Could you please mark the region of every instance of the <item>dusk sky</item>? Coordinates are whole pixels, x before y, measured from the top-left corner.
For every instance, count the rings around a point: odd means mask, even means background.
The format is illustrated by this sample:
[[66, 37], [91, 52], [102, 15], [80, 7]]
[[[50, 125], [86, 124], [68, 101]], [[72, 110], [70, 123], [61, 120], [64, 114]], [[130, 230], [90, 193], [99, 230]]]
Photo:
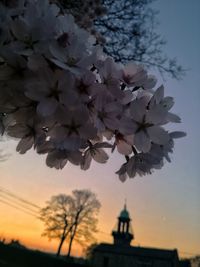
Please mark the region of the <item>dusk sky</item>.
[[[122, 161], [121, 157], [114, 154], [110, 156], [108, 163], [103, 165], [93, 163], [89, 171], [81, 171], [76, 166], [68, 165], [61, 171], [48, 168], [45, 164], [45, 158], [31, 151], [24, 155], [20, 155], [15, 152], [16, 142], [11, 140], [0, 143], [5, 152], [12, 155], [5, 161], [0, 163], [0, 186], [19, 196], [32, 202], [39, 206], [43, 207], [48, 199], [53, 195], [61, 193], [70, 193], [74, 189], [89, 189], [96, 193], [102, 205], [99, 217], [99, 228], [100, 232], [97, 236], [98, 242], [112, 242], [111, 232], [115, 225], [117, 216], [123, 207], [125, 198], [132, 219], [132, 223], [135, 239], [132, 244], [138, 246], [157, 247], [173, 249], [177, 248], [180, 256], [185, 257], [200, 254], [200, 166], [199, 159], [200, 143], [199, 139], [200, 135], [200, 87], [200, 34], [199, 30], [200, 20], [200, 0], [157, 0], [153, 6], [160, 11], [158, 18], [159, 22], [158, 31], [168, 40], [164, 52], [171, 57], [176, 57], [179, 63], [188, 70], [186, 75], [180, 82], [169, 78], [164, 81], [160, 78], [158, 84], [163, 83], [166, 89], [165, 94], [175, 97], [175, 105], [172, 111], [182, 117], [182, 123], [174, 125], [172, 129], [187, 131], [187, 137], [180, 139], [176, 139], [174, 152], [171, 157], [173, 163], [166, 163], [162, 170], [156, 171], [151, 175], [129, 179], [124, 183], [120, 182], [115, 172], [119, 167]], [[43, 229], [43, 224], [37, 219], [12, 207], [0, 202], [0, 237], [13, 238], [19, 239], [22, 243], [30, 247], [51, 251], [55, 251], [58, 243], [55, 241], [49, 242], [47, 238], [41, 236]], [[75, 246], [73, 252], [75, 256], [79, 253], [79, 249]], [[2, 195], [0, 190], [0, 200]]]

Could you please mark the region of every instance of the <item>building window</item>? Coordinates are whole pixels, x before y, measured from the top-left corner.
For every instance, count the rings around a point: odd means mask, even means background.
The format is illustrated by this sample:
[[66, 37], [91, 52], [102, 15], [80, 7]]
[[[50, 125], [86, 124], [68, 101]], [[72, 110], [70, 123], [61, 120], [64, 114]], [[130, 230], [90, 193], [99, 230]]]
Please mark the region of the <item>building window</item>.
[[108, 267], [109, 265], [109, 257], [104, 257], [103, 260], [103, 267]]

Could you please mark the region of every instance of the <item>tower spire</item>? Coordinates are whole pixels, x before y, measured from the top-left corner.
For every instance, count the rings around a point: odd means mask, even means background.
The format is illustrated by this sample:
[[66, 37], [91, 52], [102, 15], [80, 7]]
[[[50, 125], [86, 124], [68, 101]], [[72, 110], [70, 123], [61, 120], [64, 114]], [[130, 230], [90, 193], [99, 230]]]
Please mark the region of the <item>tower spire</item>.
[[127, 199], [125, 198], [124, 210], [127, 210]]
[[134, 237], [132, 233], [131, 232], [131, 228], [130, 221], [131, 221], [128, 210], [127, 209], [126, 202], [126, 198], [125, 201], [124, 208], [120, 213], [120, 214], [118, 218], [117, 230], [112, 232], [112, 235], [114, 239], [114, 244], [121, 245], [130, 245], [131, 241]]

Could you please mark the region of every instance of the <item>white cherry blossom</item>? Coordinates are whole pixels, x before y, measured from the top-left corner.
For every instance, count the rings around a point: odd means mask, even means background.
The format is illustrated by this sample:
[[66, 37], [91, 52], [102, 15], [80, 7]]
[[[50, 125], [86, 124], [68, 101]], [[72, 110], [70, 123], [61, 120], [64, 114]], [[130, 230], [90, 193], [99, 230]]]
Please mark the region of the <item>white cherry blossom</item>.
[[101, 163], [106, 163], [108, 159], [109, 158], [107, 153], [102, 149], [105, 148], [110, 148], [113, 146], [105, 142], [101, 143], [91, 144], [93, 143], [89, 142], [89, 147], [84, 151], [82, 160], [81, 165], [81, 169], [86, 170], [89, 168], [92, 160], [93, 158], [96, 162]]
[[[168, 132], [166, 124], [180, 122], [180, 117], [170, 111], [175, 102], [172, 97], [164, 95], [164, 87], [160, 86], [155, 91], [156, 78], [148, 73], [144, 66], [131, 62], [124, 66], [115, 62], [112, 58], [104, 54], [101, 47], [97, 45], [94, 36], [80, 26], [86, 27], [90, 21], [85, 14], [78, 20], [77, 15], [64, 14], [57, 5], [47, 0], [42, 1], [36, 0], [19, 0], [17, 7], [7, 7], [0, 3], [0, 134], [9, 136], [18, 140], [17, 151], [22, 154], [33, 148], [37, 153], [46, 155], [46, 165], [52, 168], [61, 169], [69, 162], [85, 170], [90, 167], [92, 160], [99, 163], [106, 163], [109, 157], [107, 151], [115, 152], [126, 158], [126, 161], [117, 172], [121, 181], [125, 181], [129, 177], [141, 176], [152, 173], [153, 169], [160, 169], [166, 160], [170, 163], [170, 155], [173, 151], [175, 138], [185, 137], [185, 133], [177, 131]], [[79, 27], [75, 22], [79, 20]]]
[[151, 142], [162, 145], [167, 143], [169, 140], [169, 136], [166, 130], [158, 124], [156, 124], [153, 115], [149, 116], [145, 98], [140, 98], [135, 100], [131, 103], [130, 110], [131, 116], [133, 120], [133, 124], [135, 125], [134, 139], [134, 143], [136, 147], [139, 151], [146, 152], [150, 150], [151, 146]]

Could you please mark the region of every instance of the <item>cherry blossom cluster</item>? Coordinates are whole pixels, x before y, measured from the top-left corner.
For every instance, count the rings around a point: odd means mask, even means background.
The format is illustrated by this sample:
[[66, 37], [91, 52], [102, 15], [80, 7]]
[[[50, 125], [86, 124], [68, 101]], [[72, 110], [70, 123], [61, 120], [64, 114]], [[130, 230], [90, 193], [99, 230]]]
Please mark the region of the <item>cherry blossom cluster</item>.
[[99, 17], [106, 15], [107, 11], [104, 5], [102, 0], [75, 0], [77, 1], [69, 0], [51, 0], [51, 2], [56, 3], [59, 5], [64, 13], [68, 13], [72, 14], [78, 26], [85, 29], [93, 35], [95, 36], [96, 40], [99, 44], [103, 44], [107, 41], [106, 40], [99, 31], [96, 30], [94, 26], [94, 21]]
[[84, 170], [90, 167], [92, 160], [101, 163], [107, 163], [108, 155], [104, 149], [110, 149], [119, 153], [125, 158], [125, 162], [117, 172], [121, 180], [125, 181], [127, 177], [141, 176], [150, 173], [155, 169], [161, 168], [165, 159], [170, 161], [169, 154], [173, 151], [174, 139], [184, 136], [184, 132], [168, 132], [163, 126], [170, 122], [180, 123], [180, 117], [170, 112], [174, 102], [172, 97], [165, 97], [163, 85], [154, 90], [156, 83], [155, 77], [147, 73], [143, 66], [130, 63], [125, 66], [117, 64], [103, 53], [101, 47], [96, 45], [95, 39], [85, 30], [77, 26], [72, 15], [63, 14], [58, 6], [45, 0], [41, 1], [27, 1], [19, 0], [17, 8], [8, 8], [2, 5], [0, 7], [0, 133], [15, 138], [19, 141], [16, 149], [19, 153], [24, 154], [33, 147], [38, 154], [46, 154], [46, 164], [57, 169], [62, 169], [68, 161]]

